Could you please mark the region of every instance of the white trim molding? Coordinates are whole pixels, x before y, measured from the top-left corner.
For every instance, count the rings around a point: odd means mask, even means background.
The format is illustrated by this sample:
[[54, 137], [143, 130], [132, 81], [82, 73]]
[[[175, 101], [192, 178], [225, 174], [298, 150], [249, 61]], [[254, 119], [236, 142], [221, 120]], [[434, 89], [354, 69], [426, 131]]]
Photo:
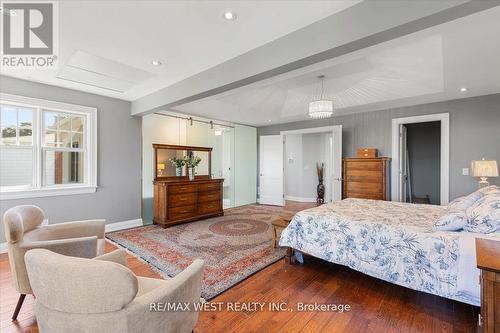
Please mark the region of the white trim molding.
[[96, 192], [97, 188], [96, 186], [77, 186], [65, 187], [61, 186], [56, 188], [31, 189], [20, 191], [6, 191], [0, 193], [0, 200], [8, 200], [28, 198], [48, 197], [66, 195], [87, 194]]
[[300, 197], [294, 196], [288, 196], [288, 195], [284, 198], [287, 200], [299, 202], [308, 202], [308, 203], [312, 202], [316, 202], [317, 200], [317, 198]]
[[143, 226], [143, 222], [142, 218], [138, 218], [140, 219], [135, 219], [119, 222], [108, 224], [105, 225], [105, 231], [106, 233], [111, 232], [123, 230], [138, 227]]
[[391, 194], [391, 201], [400, 201], [399, 194], [399, 185], [400, 175], [399, 148], [400, 143], [399, 136], [399, 126], [405, 124], [440, 121], [441, 125], [441, 158], [440, 162], [441, 167], [440, 174], [440, 204], [445, 206], [449, 201], [449, 172], [450, 134], [449, 113], [440, 113], [436, 114], [417, 116], [392, 119], [392, 141]]

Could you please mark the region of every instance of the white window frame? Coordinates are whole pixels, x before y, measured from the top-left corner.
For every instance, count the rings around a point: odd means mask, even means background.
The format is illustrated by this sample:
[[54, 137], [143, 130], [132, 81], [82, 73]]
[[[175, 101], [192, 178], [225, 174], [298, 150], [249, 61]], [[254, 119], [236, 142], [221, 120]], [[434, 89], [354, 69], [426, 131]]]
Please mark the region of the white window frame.
[[[2, 188], [0, 192], [0, 199], [5, 200], [66, 195], [82, 194], [95, 192], [97, 188], [97, 109], [90, 107], [47, 100], [8, 94], [0, 93], [0, 102], [3, 104], [8, 104], [16, 106], [22, 106], [35, 109], [35, 113], [33, 119], [33, 183], [31, 187], [15, 186], [7, 186]], [[46, 149], [43, 146], [42, 140], [43, 132], [43, 111], [49, 111], [62, 112], [68, 114], [76, 114], [84, 117], [86, 129], [84, 129], [85, 142], [84, 171], [84, 183], [74, 184], [43, 185], [43, 153]]]

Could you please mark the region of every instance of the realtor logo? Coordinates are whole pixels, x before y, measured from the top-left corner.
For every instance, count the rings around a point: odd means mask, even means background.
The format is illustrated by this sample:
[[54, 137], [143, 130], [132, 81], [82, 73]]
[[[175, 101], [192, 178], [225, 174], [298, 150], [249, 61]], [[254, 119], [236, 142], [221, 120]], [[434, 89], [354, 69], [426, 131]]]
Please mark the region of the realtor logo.
[[1, 7], [2, 11], [2, 59], [1, 63], [3, 68], [22, 68], [33, 67], [38, 69], [43, 68], [55, 68], [57, 57], [56, 53], [57, 39], [57, 2], [3, 2]]

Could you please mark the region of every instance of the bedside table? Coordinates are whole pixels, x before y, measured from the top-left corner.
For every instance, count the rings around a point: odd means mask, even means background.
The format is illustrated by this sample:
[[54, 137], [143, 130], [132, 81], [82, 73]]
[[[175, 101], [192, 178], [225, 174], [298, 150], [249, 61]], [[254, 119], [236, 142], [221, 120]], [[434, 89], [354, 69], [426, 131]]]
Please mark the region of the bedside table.
[[273, 220], [272, 223], [273, 230], [272, 231], [272, 244], [273, 248], [276, 248], [277, 246], [277, 229], [283, 229], [287, 227], [291, 220], [291, 218], [278, 218], [280, 219]]
[[481, 272], [480, 282], [481, 284], [481, 307], [478, 324], [479, 332], [486, 333], [500, 333], [500, 241], [482, 239], [476, 238], [476, 250], [477, 266]]

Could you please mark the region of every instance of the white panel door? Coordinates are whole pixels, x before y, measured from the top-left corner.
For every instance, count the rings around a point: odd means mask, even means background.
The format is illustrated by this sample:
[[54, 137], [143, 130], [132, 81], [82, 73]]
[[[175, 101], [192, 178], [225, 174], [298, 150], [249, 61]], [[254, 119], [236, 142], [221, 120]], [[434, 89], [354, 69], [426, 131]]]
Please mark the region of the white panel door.
[[259, 178], [260, 182], [259, 203], [262, 204], [284, 206], [284, 188], [283, 161], [284, 157], [283, 152], [283, 135], [270, 135], [268, 136], [260, 136], [259, 154], [260, 158], [260, 174]]

